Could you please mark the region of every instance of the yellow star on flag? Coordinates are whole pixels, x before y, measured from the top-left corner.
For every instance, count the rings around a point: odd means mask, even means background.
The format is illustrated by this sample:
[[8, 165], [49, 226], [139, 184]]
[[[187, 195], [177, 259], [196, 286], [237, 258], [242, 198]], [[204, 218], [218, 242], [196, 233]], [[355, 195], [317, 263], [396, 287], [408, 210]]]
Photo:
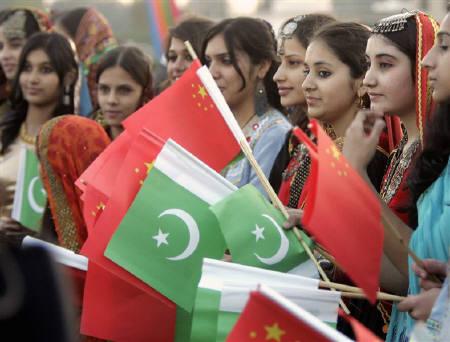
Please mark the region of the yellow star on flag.
[[147, 169], [146, 174], [150, 174], [149, 173], [153, 167], [154, 162], [149, 162], [151, 163], [144, 163], [144, 165], [145, 165]]
[[106, 206], [105, 205], [103, 202], [100, 202], [97, 206], [97, 210], [104, 210]]
[[339, 160], [341, 153], [335, 145], [332, 145], [331, 148], [333, 157], [337, 160]]
[[249, 335], [251, 339], [255, 339], [257, 337], [257, 333], [255, 331], [251, 331]]
[[202, 98], [203, 100], [207, 95], [208, 97], [208, 95], [205, 88], [203, 86], [199, 85], [198, 86], [198, 92], [197, 92]]
[[272, 340], [279, 342], [281, 341], [281, 337], [287, 333], [281, 329], [278, 324], [279, 323], [275, 323], [271, 326], [264, 326], [265, 330], [266, 330], [267, 334], [265, 339], [269, 341]]

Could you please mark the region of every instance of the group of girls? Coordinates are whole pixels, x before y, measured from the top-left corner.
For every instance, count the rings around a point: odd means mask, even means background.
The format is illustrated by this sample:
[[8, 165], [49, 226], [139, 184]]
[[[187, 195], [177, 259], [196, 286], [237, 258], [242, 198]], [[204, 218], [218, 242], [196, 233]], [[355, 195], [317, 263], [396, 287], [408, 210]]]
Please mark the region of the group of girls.
[[[123, 132], [122, 121], [180, 78], [193, 59], [182, 42], [189, 40], [198, 56], [206, 64], [249, 143], [256, 159], [284, 204], [291, 209], [291, 223], [297, 223], [308, 200], [308, 179], [311, 163], [306, 147], [291, 134], [292, 126], [298, 126], [314, 139], [308, 128], [309, 119], [316, 119], [385, 204], [383, 211], [420, 257], [448, 260], [449, 233], [445, 226], [448, 221], [449, 139], [448, 103], [450, 92], [448, 73], [449, 16], [444, 19], [441, 30], [433, 18], [421, 12], [407, 12], [383, 19], [371, 30], [363, 25], [351, 22], [340, 22], [328, 15], [310, 14], [293, 17], [282, 25], [277, 39], [270, 24], [260, 19], [241, 17], [214, 22], [198, 17], [187, 18], [169, 31], [165, 56], [167, 61], [167, 79], [155, 85], [151, 59], [135, 46], [118, 46], [107, 20], [93, 8], [81, 8], [55, 16], [53, 29], [43, 13], [27, 9], [11, 9], [0, 12], [0, 64], [2, 73], [0, 119], [0, 236], [7, 241], [20, 240], [24, 235], [33, 233], [10, 217], [21, 147], [36, 148], [41, 165], [41, 176], [49, 199], [39, 236], [78, 252], [87, 236], [79, 193], [73, 183], [110, 142]], [[419, 282], [406, 253], [386, 227], [381, 282], [382, 289], [397, 294], [419, 294]], [[413, 318], [394, 309], [390, 320], [390, 303], [378, 303], [374, 307], [363, 301], [354, 300], [348, 303], [352, 314], [377, 334], [391, 341], [404, 341], [411, 331]], [[226, 178], [239, 187], [251, 182], [265, 194], [257, 177], [246, 158], [239, 156], [221, 172]], [[348, 281], [342, 271], [320, 256], [330, 276], [337, 281]], [[340, 321], [338, 329], [350, 334], [344, 323]], [[70, 114], [88, 115], [94, 120]]]

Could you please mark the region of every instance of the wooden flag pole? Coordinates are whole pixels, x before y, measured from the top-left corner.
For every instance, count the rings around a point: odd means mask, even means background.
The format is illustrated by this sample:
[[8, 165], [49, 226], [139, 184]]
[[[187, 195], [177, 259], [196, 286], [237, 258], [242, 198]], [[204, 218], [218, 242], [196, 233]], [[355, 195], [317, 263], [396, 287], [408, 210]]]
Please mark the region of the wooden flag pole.
[[[381, 292], [377, 292], [377, 300], [383, 300], [388, 301], [399, 302], [405, 299], [405, 297], [398, 296]], [[358, 299], [365, 299], [367, 298], [364, 293], [346, 292], [341, 292], [341, 297], [347, 298]]]
[[[236, 138], [244, 154], [249, 161], [263, 187], [274, 205], [279, 208], [279, 209], [285, 217], [287, 219], [289, 216], [284, 206], [279, 199], [277, 195], [274, 191], [255, 158], [252, 152], [248, 143], [245, 138], [241, 139]], [[318, 262], [313, 253], [302, 237], [299, 230], [294, 226], [294, 232], [306, 252], [310, 258], [314, 263], [323, 279], [327, 282], [330, 282], [330, 280]], [[185, 45], [188, 51], [191, 55], [194, 60], [198, 58], [193, 48], [189, 41], [185, 41]], [[340, 300], [340, 304], [345, 313], [350, 314], [350, 312], [348, 308], [342, 300]]]

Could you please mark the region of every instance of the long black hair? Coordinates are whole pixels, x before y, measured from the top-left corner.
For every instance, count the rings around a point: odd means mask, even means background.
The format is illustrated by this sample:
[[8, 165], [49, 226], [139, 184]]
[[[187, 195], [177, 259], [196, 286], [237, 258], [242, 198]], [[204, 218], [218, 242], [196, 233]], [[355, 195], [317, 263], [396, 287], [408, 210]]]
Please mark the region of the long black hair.
[[410, 214], [409, 218], [411, 227], [416, 227], [418, 223], [417, 210], [417, 202], [423, 192], [439, 177], [446, 166], [450, 155], [450, 98], [438, 106], [435, 112], [427, 123], [427, 128], [425, 131], [425, 136], [423, 149], [416, 159], [408, 179], [408, 184], [411, 194], [411, 199]]
[[[40, 32], [35, 34], [28, 39], [20, 55], [16, 77], [13, 83], [13, 90], [11, 96], [12, 111], [6, 114], [0, 125], [1, 139], [0, 137], [1, 147], [0, 154], [4, 154], [8, 148], [18, 135], [20, 128], [26, 117], [28, 108], [28, 104], [23, 95], [19, 80], [20, 75], [23, 71], [30, 53], [37, 50], [43, 50], [49, 58], [51, 64], [58, 76], [60, 84], [60, 94], [58, 103], [51, 117], [53, 117], [65, 114], [72, 114], [74, 111], [74, 89], [77, 78], [77, 74], [78, 66], [72, 49], [66, 38], [57, 33]], [[70, 85], [69, 94], [70, 100], [70, 104], [64, 104], [64, 82], [67, 75], [72, 72], [73, 74], [73, 81]]]
[[246, 86], [245, 78], [237, 63], [236, 52], [241, 51], [249, 56], [251, 63], [255, 65], [262, 63], [264, 61], [269, 61], [271, 65], [263, 80], [268, 102], [274, 108], [283, 111], [280, 101], [276, 84], [273, 80], [273, 76], [277, 70], [279, 65], [277, 54], [277, 44], [274, 32], [270, 24], [266, 21], [254, 18], [244, 17], [224, 19], [209, 30], [203, 43], [202, 52], [202, 58], [205, 63], [205, 54], [206, 48], [210, 40], [216, 36], [222, 34], [233, 66], [239, 75], [242, 81], [242, 91]]

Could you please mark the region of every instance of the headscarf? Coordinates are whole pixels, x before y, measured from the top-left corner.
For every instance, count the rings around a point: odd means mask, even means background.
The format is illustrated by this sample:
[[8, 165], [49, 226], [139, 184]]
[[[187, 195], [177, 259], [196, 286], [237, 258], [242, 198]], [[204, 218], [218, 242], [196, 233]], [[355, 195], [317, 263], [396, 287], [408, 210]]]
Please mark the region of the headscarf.
[[65, 115], [50, 120], [42, 128], [37, 139], [37, 149], [41, 164], [41, 175], [48, 199], [59, 243], [63, 247], [78, 252], [87, 237], [87, 231], [82, 212], [82, 205], [80, 199], [81, 194], [75, 185], [75, 182], [87, 167], [91, 164], [110, 142], [106, 133], [100, 125], [94, 121], [83, 117], [72, 115]]
[[76, 47], [78, 56], [83, 66], [83, 72], [87, 79], [90, 96], [95, 109], [97, 101], [96, 90], [96, 71], [98, 62], [103, 55], [117, 46], [117, 42], [113, 34], [110, 24], [104, 16], [94, 8], [89, 8], [80, 20], [74, 40]]
[[[379, 21], [373, 28], [373, 32], [382, 34], [388, 32], [402, 31], [406, 27], [408, 18], [414, 17], [416, 24], [416, 58], [414, 67], [414, 71], [416, 76], [415, 82], [416, 118], [417, 127], [419, 131], [420, 141], [423, 145], [424, 130], [425, 124], [432, 112], [433, 106], [430, 87], [427, 76], [428, 72], [420, 63], [434, 44], [436, 35], [439, 27], [436, 21], [430, 16], [420, 11], [410, 11], [385, 18]], [[397, 131], [393, 136], [398, 136], [398, 126]]]

